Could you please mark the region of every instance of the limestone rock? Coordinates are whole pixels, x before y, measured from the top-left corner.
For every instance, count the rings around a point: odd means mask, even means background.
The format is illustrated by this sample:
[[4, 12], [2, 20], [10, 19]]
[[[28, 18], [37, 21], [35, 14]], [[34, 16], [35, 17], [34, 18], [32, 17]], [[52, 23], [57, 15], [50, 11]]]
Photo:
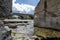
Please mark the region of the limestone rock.
[[0, 18], [3, 18], [1, 17], [6, 18], [7, 18], [11, 15], [12, 7], [12, 0], [0, 0]]
[[4, 25], [2, 21], [0, 19], [0, 40], [11, 40], [11, 31], [6, 30], [4, 27]]
[[38, 4], [36, 8], [35, 9], [35, 14], [34, 21], [36, 26], [48, 28], [56, 29], [60, 30], [60, 20], [59, 22], [60, 18], [60, 0], [41, 0]]

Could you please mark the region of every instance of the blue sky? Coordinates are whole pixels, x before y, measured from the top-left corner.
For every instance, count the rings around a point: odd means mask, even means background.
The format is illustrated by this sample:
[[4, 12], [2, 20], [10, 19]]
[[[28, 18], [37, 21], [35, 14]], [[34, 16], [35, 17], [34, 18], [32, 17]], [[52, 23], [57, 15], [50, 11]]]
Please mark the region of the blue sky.
[[34, 14], [34, 11], [36, 6], [40, 0], [12, 0], [13, 3], [12, 8], [12, 12], [15, 13], [19, 13], [30, 14]]
[[15, 2], [22, 4], [28, 4], [34, 6], [36, 6], [40, 0], [18, 0]]

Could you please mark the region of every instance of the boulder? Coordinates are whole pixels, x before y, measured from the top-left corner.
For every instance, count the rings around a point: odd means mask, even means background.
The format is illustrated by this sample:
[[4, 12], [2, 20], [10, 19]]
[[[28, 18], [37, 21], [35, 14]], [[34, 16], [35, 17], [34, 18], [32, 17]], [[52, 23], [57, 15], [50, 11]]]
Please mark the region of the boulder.
[[9, 31], [4, 28], [4, 25], [2, 21], [0, 19], [0, 40], [10, 40], [11, 38], [11, 30], [9, 30]]

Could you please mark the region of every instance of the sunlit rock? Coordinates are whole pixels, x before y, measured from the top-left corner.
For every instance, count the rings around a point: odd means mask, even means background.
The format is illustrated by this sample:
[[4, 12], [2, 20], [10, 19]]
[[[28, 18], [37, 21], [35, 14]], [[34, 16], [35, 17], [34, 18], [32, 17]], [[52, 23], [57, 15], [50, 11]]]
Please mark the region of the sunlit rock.
[[36, 26], [48, 28], [56, 29], [60, 30], [60, 24], [59, 26], [60, 22], [59, 19], [60, 21], [60, 5], [59, 7], [60, 3], [59, 1], [60, 1], [60, 0], [57, 0], [58, 1], [54, 0], [41, 0], [38, 4], [35, 9], [35, 12], [34, 23], [35, 21], [34, 25]]

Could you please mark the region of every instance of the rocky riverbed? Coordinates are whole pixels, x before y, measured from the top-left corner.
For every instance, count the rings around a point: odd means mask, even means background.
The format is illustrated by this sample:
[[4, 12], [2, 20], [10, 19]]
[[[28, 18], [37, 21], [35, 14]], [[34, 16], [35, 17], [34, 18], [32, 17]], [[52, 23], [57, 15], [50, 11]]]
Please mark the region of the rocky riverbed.
[[27, 23], [29, 24], [18, 25], [17, 28], [13, 29], [11, 28], [9, 29], [13, 31], [12, 32], [11, 34], [12, 36], [12, 40], [28, 40], [28, 39], [32, 40], [32, 38], [30, 37], [32, 37], [34, 33], [34, 28], [32, 20], [31, 22]]
[[3, 22], [0, 20], [0, 40], [11, 40], [11, 30], [7, 30], [4, 26]]

